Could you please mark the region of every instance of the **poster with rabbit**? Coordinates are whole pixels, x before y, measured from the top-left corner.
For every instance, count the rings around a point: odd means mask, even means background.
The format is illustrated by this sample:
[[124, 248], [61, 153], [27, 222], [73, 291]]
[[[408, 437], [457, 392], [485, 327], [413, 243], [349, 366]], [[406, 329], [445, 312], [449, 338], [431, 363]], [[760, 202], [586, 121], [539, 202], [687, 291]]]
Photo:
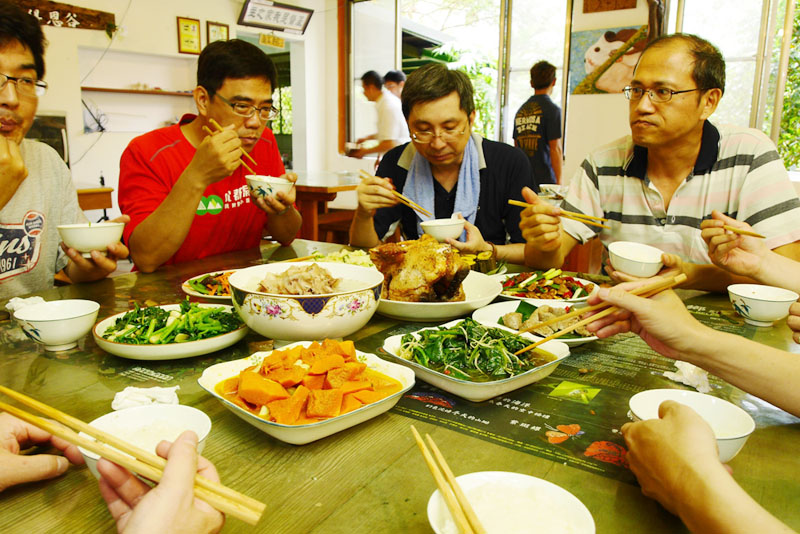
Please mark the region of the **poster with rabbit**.
[[636, 63], [647, 41], [648, 25], [637, 27], [622, 27], [572, 32], [569, 69], [569, 91], [573, 94], [618, 93], [630, 83]]

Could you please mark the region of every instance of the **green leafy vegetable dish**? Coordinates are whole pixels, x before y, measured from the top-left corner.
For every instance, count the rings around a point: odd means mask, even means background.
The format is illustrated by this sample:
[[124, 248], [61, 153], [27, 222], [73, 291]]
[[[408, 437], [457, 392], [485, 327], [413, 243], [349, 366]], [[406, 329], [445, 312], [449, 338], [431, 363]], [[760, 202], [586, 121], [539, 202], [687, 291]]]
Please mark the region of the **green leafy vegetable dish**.
[[180, 309], [170, 311], [158, 306], [140, 307], [136, 303], [135, 308], [116, 320], [103, 334], [103, 338], [113, 342], [139, 345], [179, 343], [206, 339], [237, 330], [244, 324], [236, 313], [224, 307], [202, 307], [196, 303], [190, 303], [188, 299], [180, 303]]
[[468, 318], [448, 327], [439, 327], [403, 335], [398, 356], [457, 379], [475, 382], [487, 382], [509, 378], [556, 360], [556, 356], [538, 348], [516, 355], [514, 353], [530, 345], [532, 340], [500, 328], [488, 327]]

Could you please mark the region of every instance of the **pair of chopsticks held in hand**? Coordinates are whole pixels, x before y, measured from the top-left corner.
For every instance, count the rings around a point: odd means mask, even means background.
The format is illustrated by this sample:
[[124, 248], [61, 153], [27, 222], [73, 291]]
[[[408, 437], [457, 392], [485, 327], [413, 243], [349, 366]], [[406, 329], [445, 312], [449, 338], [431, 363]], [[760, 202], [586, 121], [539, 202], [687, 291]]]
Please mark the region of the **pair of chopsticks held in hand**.
[[430, 435], [426, 434], [433, 456], [419, 434], [414, 425], [410, 425], [411, 430], [424, 458], [426, 463], [453, 518], [460, 534], [486, 534], [486, 532], [440, 451]]
[[[526, 347], [515, 352], [516, 356], [533, 349], [546, 342], [562, 336], [576, 329], [606, 316], [620, 311], [620, 309], [605, 302], [594, 305], [578, 308], [570, 312], [527, 327], [519, 330], [520, 334], [546, 326], [596, 311], [598, 312], [548, 336]], [[647, 298], [651, 297], [663, 291], [671, 288], [685, 281], [687, 276], [682, 273], [672, 277], [657, 279], [650, 283], [636, 288], [630, 291], [631, 294]]]
[[[146, 451], [37, 400], [4, 386], [0, 386], [0, 392], [26, 406], [57, 422], [29, 413], [24, 410], [0, 401], [0, 409], [18, 418], [42, 429], [57, 437], [90, 451], [150, 480], [160, 481], [167, 461], [152, 452]], [[265, 509], [265, 504], [197, 474], [194, 483], [194, 495], [224, 513], [242, 520], [249, 524], [254, 525], [258, 522]], [[94, 440], [79, 436], [78, 430], [96, 439]]]
[[[212, 118], [210, 118], [209, 121], [216, 130], [216, 132], [212, 131], [211, 129], [204, 125], [203, 129], [207, 134], [212, 136], [216, 133], [223, 131], [223, 129], [219, 123]], [[245, 157], [253, 163], [253, 165], [257, 165], [257, 164], [253, 157], [246, 151], [242, 147], [238, 147], [243, 157]], [[245, 167], [248, 170], [250, 174], [257, 174], [245, 161], [244, 159], [240, 159], [241, 165]]]
[[[599, 227], [602, 228], [609, 229], [611, 228], [601, 223], [608, 222], [608, 219], [580, 213], [568, 211], [562, 209], [560, 215], [562, 217], [578, 221], [586, 225]], [[508, 204], [525, 208], [532, 207], [535, 205], [513, 199], [509, 199]]]
[[[432, 214], [424, 208], [419, 205], [409, 198], [395, 190], [392, 190], [392, 194], [403, 204], [415, 211], [430, 218], [434, 218]], [[367, 172], [362, 169], [359, 171], [362, 179], [375, 178], [377, 177]]]

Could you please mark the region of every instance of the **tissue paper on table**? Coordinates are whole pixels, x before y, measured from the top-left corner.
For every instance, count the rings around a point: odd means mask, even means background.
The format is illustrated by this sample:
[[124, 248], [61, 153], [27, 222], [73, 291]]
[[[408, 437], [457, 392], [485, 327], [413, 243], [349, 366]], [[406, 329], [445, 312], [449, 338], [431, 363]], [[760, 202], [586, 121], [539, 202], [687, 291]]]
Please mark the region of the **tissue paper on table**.
[[666, 371], [662, 374], [669, 379], [695, 388], [698, 392], [707, 393], [712, 391], [708, 381], [708, 372], [688, 362], [676, 361], [675, 366], [679, 372]]
[[32, 305], [44, 303], [46, 302], [43, 298], [38, 296], [23, 298], [15, 297], [9, 300], [6, 304], [6, 309], [13, 315], [14, 312], [24, 307]]
[[162, 387], [140, 388], [131, 386], [116, 394], [112, 403], [112, 410], [119, 410], [139, 406], [153, 404], [180, 404], [176, 392], [180, 386], [166, 387]]

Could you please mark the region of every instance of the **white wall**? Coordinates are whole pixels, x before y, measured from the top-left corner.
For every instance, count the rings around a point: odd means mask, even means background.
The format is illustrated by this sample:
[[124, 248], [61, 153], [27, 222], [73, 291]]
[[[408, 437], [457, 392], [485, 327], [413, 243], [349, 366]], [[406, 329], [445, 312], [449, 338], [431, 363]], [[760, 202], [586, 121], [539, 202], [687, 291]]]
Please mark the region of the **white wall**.
[[[566, 136], [565, 161], [562, 176], [563, 183], [568, 183], [588, 153], [600, 146], [630, 133], [628, 118], [628, 102], [622, 94], [603, 94], [573, 95], [569, 94], [566, 115]], [[572, 26], [573, 32], [604, 28], [642, 25], [648, 23], [647, 1], [637, 2], [637, 8], [587, 14], [583, 13], [583, 0], [578, 0], [574, 2]]]
[[[139, 69], [129, 69], [140, 82], [153, 86], [162, 85], [164, 89], [182, 89], [168, 86], [169, 81], [149, 67], [172, 58], [189, 65], [185, 72], [191, 73], [190, 90], [194, 85], [195, 57], [177, 53], [177, 15], [201, 20], [202, 45], [206, 45], [206, 20], [229, 24], [231, 38], [235, 38], [237, 31], [256, 32], [260, 30], [235, 25], [242, 5], [242, 0], [82, 0], [80, 6], [114, 13], [120, 29], [112, 42], [103, 31], [45, 27], [45, 34], [49, 42], [46, 54], [46, 77], [51, 89], [40, 101], [39, 110], [66, 113], [70, 145], [73, 179], [78, 186], [97, 186], [100, 172], [105, 176], [107, 185], [117, 188], [119, 157], [127, 144], [139, 131], [83, 134], [83, 111], [81, 101], [81, 79], [91, 65], [80, 65], [79, 57], [87, 58], [86, 49], [103, 50], [153, 55], [150, 60], [144, 55]], [[336, 44], [335, 21], [337, 0], [289, 0], [291, 4], [315, 10], [305, 34], [301, 36], [279, 32], [275, 34], [292, 42], [292, 82], [304, 87], [304, 91], [295, 91], [295, 134], [296, 168], [313, 170], [325, 167], [330, 143], [326, 134], [328, 120], [336, 121], [335, 100], [333, 109], [326, 105], [326, 93], [335, 91], [336, 67], [335, 58]], [[118, 72], [120, 54], [109, 54], [100, 61], [87, 82], [92, 80], [107, 83], [110, 73]], [[183, 99], [179, 97], [131, 95], [126, 97], [134, 116], [142, 113], [141, 108], [155, 105], [153, 99]], [[183, 105], [189, 111], [195, 108], [188, 97]], [[331, 15], [334, 32], [328, 35]], [[113, 216], [118, 213], [115, 195], [115, 208], [109, 213]], [[301, 55], [295, 58], [295, 48]], [[333, 54], [333, 66], [328, 59]], [[125, 87], [124, 82], [114, 87]]]

